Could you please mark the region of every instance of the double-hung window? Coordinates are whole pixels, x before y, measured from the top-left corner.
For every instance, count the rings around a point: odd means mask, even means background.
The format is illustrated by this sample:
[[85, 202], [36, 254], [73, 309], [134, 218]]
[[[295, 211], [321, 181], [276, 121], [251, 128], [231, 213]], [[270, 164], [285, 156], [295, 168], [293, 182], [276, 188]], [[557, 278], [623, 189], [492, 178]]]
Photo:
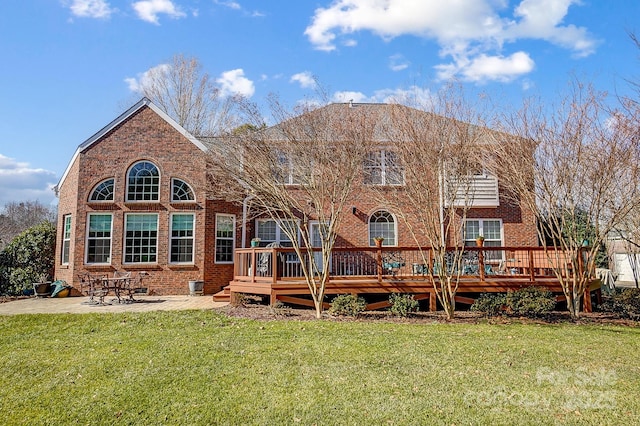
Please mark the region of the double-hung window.
[[226, 214], [216, 214], [216, 221], [215, 263], [233, 263], [233, 255], [235, 236], [235, 216]]
[[64, 265], [69, 264], [70, 253], [71, 233], [72, 227], [71, 229], [71, 225], [72, 215], [65, 215], [63, 218], [63, 233], [61, 263]]
[[170, 263], [193, 263], [194, 257], [194, 214], [175, 213], [171, 215], [171, 227], [170, 231], [171, 235], [170, 246]]
[[397, 153], [387, 150], [380, 150], [367, 153], [364, 163], [364, 183], [368, 185], [404, 185], [404, 171]]
[[89, 214], [88, 219], [87, 244], [86, 253], [86, 263], [91, 264], [107, 264], [111, 262], [111, 248], [112, 226], [112, 214]]
[[153, 263], [157, 262], [158, 214], [127, 214], [125, 218], [125, 242], [124, 263]]
[[276, 243], [284, 247], [292, 247], [292, 243], [290, 237], [282, 230], [285, 228], [291, 232], [297, 232], [298, 228], [297, 222], [290, 220], [282, 220], [277, 222], [272, 219], [258, 219], [256, 222], [256, 237], [260, 238], [261, 242], [259, 245], [263, 247], [271, 243]]

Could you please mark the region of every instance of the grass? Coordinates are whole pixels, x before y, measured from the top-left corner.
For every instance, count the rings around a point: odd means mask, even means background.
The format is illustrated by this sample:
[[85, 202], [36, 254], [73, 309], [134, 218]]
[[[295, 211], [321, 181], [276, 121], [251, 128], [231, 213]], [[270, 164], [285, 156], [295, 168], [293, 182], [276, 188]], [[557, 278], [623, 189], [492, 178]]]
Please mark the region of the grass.
[[640, 329], [607, 325], [463, 324], [414, 324], [313, 321], [257, 321], [229, 318], [210, 311], [183, 311], [131, 314], [35, 315], [0, 317], [0, 424], [374, 424], [505, 424], [640, 424]]

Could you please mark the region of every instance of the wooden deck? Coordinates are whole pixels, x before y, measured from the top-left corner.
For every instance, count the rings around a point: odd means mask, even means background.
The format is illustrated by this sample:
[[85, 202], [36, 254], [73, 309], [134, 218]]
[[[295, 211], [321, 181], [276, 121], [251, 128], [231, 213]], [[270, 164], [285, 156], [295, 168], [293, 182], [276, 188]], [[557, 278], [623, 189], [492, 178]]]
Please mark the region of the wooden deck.
[[[429, 272], [438, 267], [433, 260], [430, 252], [408, 247], [335, 248], [329, 265], [331, 276], [325, 290], [325, 295], [350, 294], [364, 295], [369, 302], [366, 309], [381, 309], [389, 306], [388, 297], [389, 293], [409, 293], [419, 300], [428, 300], [430, 310], [435, 311], [438, 307]], [[466, 249], [463, 256], [460, 284], [456, 299], [458, 303], [472, 304], [480, 293], [501, 293], [531, 286], [539, 286], [547, 288], [554, 293], [559, 301], [564, 299], [559, 282], [552, 269], [556, 265], [566, 261], [561, 254], [550, 259], [541, 247], [486, 247]], [[214, 300], [228, 300], [238, 293], [268, 296], [271, 304], [277, 301], [304, 306], [314, 306], [299, 264], [306, 259], [300, 259], [291, 248], [249, 248], [236, 250], [234, 278], [223, 291], [214, 296]], [[600, 290], [600, 281], [594, 278], [590, 283], [590, 291], [585, 293], [584, 309], [588, 312], [591, 308], [590, 292]]]

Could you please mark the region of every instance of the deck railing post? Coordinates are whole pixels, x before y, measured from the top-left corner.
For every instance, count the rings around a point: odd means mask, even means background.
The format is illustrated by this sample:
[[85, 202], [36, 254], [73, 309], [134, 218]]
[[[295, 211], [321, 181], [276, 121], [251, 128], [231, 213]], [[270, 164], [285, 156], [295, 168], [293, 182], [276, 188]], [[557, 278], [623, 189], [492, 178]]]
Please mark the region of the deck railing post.
[[276, 248], [272, 248], [272, 254], [271, 252], [272, 260], [272, 280], [273, 284], [277, 284], [278, 274], [278, 270], [277, 257], [278, 259], [277, 253], [278, 249]]
[[481, 247], [478, 252], [478, 266], [479, 270], [480, 280], [483, 281], [485, 280], [485, 274], [484, 251]]
[[256, 253], [255, 248], [253, 248], [250, 255], [251, 257], [251, 282], [255, 283], [256, 282], [255, 278], [256, 274]]
[[529, 273], [532, 284], [535, 284], [536, 278], [535, 280], [534, 262], [533, 249], [529, 248], [528, 250], [529, 258]]
[[377, 247], [377, 278], [379, 283], [383, 282], [382, 281], [382, 274], [383, 270], [382, 259], [382, 251], [381, 247]]

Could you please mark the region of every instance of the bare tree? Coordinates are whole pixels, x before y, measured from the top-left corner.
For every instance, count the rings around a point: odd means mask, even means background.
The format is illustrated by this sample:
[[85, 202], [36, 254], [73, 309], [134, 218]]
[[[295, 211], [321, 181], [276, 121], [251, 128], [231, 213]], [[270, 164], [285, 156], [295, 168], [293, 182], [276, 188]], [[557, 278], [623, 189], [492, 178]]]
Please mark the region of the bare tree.
[[638, 206], [638, 171], [639, 149], [635, 135], [620, 117], [605, 114], [605, 95], [597, 92], [590, 86], [574, 80], [567, 97], [547, 108], [528, 99], [520, 110], [503, 117], [501, 125], [505, 132], [518, 137], [500, 145], [500, 155], [495, 156], [494, 169], [500, 171], [503, 184], [508, 186], [533, 213], [541, 224], [538, 228], [541, 241], [549, 241], [545, 246], [545, 253], [562, 287], [571, 316], [578, 317], [583, 295], [589, 288], [598, 251], [612, 230], [621, 224], [632, 210]]
[[27, 229], [42, 222], [48, 222], [55, 223], [56, 217], [56, 213], [55, 209], [43, 205], [37, 201], [26, 201], [24, 202], [11, 202], [6, 204], [3, 210], [0, 214], [0, 249], [10, 242], [15, 237]]
[[[263, 130], [241, 132], [228, 138], [222, 138], [213, 144], [211, 167], [212, 182], [224, 182], [224, 191], [213, 191], [236, 199], [249, 197], [255, 214], [268, 216], [277, 222], [291, 242], [314, 303], [317, 318], [321, 316], [326, 285], [329, 279], [331, 255], [346, 208], [353, 193], [356, 180], [360, 175], [364, 156], [376, 130], [376, 116], [361, 108], [351, 108], [346, 104], [332, 104], [317, 108], [307, 105], [292, 114], [276, 100], [272, 100], [271, 110], [279, 125]], [[249, 110], [250, 122], [255, 129], [262, 126], [263, 115], [254, 107]], [[320, 241], [320, 248], [312, 246], [312, 224], [317, 224], [316, 235]], [[235, 188], [231, 188], [228, 182], [236, 182]]]
[[238, 98], [222, 98], [220, 89], [210, 80], [209, 75], [202, 70], [202, 66], [196, 58], [184, 56], [180, 54], [173, 57], [170, 63], [157, 66], [148, 71], [140, 86], [140, 92], [161, 108], [179, 124], [192, 134], [196, 136], [212, 136], [229, 130], [237, 124], [233, 112]]
[[448, 318], [453, 318], [455, 311], [455, 299], [463, 272], [463, 261], [465, 253], [463, 226], [476, 197], [477, 179], [483, 175], [482, 156], [487, 143], [487, 134], [480, 115], [474, 112], [455, 86], [449, 85], [444, 88], [427, 103], [416, 105], [415, 109], [400, 105], [393, 105], [390, 121], [388, 149], [396, 153], [403, 167], [404, 185], [379, 189], [378, 195], [389, 204], [405, 224], [418, 248], [424, 265], [430, 265], [425, 271], [433, 286], [434, 291]]

